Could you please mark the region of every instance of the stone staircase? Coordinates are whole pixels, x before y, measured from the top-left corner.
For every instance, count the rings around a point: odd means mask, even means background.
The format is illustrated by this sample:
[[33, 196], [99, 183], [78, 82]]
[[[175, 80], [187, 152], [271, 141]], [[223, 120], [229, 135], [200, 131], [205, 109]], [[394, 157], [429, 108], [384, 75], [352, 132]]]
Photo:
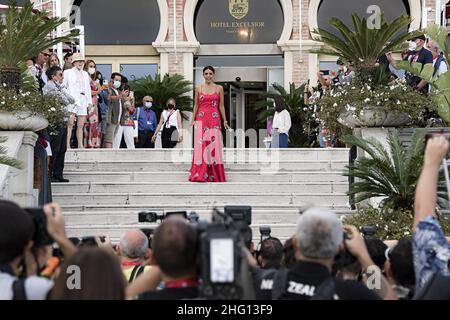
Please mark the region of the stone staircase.
[[349, 213], [347, 192], [348, 188], [347, 178], [341, 175], [343, 169], [348, 162], [348, 149], [224, 149], [224, 159], [228, 183], [188, 183], [188, 172], [191, 162], [192, 150], [184, 149], [88, 150], [74, 150], [67, 151], [65, 170], [65, 177], [69, 178], [71, 183], [56, 183], [52, 184], [53, 198], [62, 205], [69, 236], [109, 235], [113, 240], [117, 240], [126, 229], [156, 226], [156, 224], [138, 223], [138, 212], [143, 210], [158, 211], [173, 211], [177, 210], [196, 211], [202, 219], [210, 220], [212, 208], [217, 207], [222, 210], [224, 205], [251, 205], [253, 235], [255, 240], [259, 238], [259, 225], [271, 225], [272, 235], [284, 240], [294, 234], [299, 208], [306, 205], [315, 205], [332, 208], [340, 214]]

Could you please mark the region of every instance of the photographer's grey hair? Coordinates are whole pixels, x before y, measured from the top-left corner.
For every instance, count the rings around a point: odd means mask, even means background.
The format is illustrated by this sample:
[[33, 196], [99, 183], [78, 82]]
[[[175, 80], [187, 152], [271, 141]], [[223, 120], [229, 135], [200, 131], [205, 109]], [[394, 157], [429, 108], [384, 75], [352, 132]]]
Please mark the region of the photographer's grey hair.
[[341, 221], [338, 218], [336, 214], [329, 210], [315, 207], [307, 210], [302, 214], [298, 220], [296, 232], [297, 241], [301, 254], [307, 258], [322, 259], [328, 259], [333, 258], [336, 254], [339, 246], [343, 240], [343, 230]]
[[148, 248], [148, 240], [144, 233], [140, 232], [142, 235], [138, 234], [138, 232], [134, 231], [133, 238], [132, 240], [130, 236], [130, 232], [128, 232], [121, 237], [120, 244], [120, 249], [122, 255], [132, 259], [139, 258], [144, 259], [146, 256]]

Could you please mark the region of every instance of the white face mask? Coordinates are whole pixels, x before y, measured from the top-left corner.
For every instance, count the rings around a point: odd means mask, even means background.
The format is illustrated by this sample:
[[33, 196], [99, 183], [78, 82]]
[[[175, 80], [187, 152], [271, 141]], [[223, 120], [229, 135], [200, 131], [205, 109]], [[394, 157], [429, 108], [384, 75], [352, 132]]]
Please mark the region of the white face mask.
[[82, 70], [84, 65], [84, 63], [81, 63], [77, 62], [76, 61], [75, 66], [78, 70]]
[[95, 74], [96, 70], [95, 68], [88, 68], [88, 73], [91, 75]]
[[416, 43], [413, 41], [409, 41], [409, 45], [408, 50], [411, 51], [415, 51], [417, 47]]
[[146, 102], [145, 105], [146, 108], [151, 108], [152, 106], [152, 102]]
[[119, 87], [120, 89], [121, 83], [121, 82], [116, 80], [116, 82], [115, 80], [113, 84], [114, 88], [118, 89]]

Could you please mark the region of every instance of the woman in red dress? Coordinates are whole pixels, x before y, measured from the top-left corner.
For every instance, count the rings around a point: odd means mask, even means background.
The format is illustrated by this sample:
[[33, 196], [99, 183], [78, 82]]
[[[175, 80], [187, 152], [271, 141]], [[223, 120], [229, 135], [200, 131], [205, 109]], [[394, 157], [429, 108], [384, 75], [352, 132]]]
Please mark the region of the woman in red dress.
[[229, 129], [226, 119], [224, 104], [224, 96], [223, 87], [213, 82], [215, 71], [213, 67], [208, 66], [203, 69], [203, 76], [206, 82], [195, 90], [194, 109], [191, 123], [191, 127], [194, 126], [194, 149], [193, 160], [190, 171], [189, 181], [194, 182], [226, 182], [223, 159], [222, 150], [221, 114], [224, 121], [224, 128]]

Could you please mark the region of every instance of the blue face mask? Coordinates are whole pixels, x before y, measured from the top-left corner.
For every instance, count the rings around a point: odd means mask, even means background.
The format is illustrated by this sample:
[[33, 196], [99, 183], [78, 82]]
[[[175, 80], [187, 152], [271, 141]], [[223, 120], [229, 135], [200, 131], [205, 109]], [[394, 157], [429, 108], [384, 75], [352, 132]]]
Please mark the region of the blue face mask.
[[120, 89], [121, 83], [121, 82], [116, 80], [116, 82], [115, 80], [113, 84], [114, 88], [118, 89], [119, 87]]

